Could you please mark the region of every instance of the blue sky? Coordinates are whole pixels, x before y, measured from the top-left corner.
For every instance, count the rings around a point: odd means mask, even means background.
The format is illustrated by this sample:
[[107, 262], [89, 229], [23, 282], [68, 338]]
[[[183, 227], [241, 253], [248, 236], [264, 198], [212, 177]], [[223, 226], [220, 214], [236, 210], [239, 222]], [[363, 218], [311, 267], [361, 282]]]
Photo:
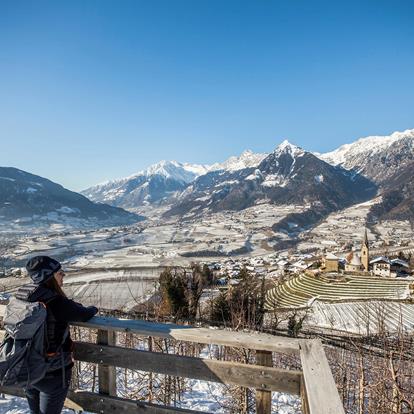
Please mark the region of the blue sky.
[[248, 148], [257, 152], [269, 152], [285, 138], [311, 151], [327, 151], [366, 135], [385, 134], [414, 127], [414, 1], [404, 1], [311, 1], [149, 0], [15, 1], [1, 0], [0, 5], [0, 165], [17, 167], [56, 181], [71, 189], [79, 190], [105, 180], [129, 175], [163, 159], [174, 159], [181, 162], [210, 163], [223, 160]]

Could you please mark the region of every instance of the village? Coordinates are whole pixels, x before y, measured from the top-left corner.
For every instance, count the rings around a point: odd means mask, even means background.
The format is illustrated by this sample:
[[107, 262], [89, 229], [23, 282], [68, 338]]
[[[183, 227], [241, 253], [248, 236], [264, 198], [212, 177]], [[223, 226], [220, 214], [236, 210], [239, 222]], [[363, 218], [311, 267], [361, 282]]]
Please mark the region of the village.
[[[345, 252], [323, 252], [319, 254], [301, 253], [296, 252], [292, 249], [282, 252], [256, 257], [231, 258], [221, 261], [208, 262], [208, 267], [222, 277], [219, 278], [220, 283], [224, 283], [228, 280], [236, 279], [243, 267], [257, 275], [276, 279], [281, 276], [298, 274], [305, 271], [310, 271], [314, 274], [325, 273], [335, 273], [339, 275], [350, 274], [359, 274], [383, 277], [406, 278], [411, 276], [414, 253], [414, 246], [401, 246], [393, 249], [394, 253], [389, 257], [382, 255], [373, 255], [370, 250], [366, 229], [359, 253], [356, 249]], [[387, 252], [389, 248], [375, 250], [381, 252]]]

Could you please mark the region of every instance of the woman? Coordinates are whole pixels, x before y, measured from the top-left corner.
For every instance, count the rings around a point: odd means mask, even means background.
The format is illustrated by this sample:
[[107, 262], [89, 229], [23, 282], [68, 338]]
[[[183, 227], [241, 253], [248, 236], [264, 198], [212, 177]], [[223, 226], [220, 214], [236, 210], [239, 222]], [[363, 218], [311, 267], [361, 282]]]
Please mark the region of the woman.
[[45, 377], [25, 390], [31, 414], [56, 414], [61, 413], [68, 390], [73, 366], [72, 351], [72, 343], [69, 331], [69, 322], [86, 321], [95, 315], [98, 310], [95, 306], [85, 307], [67, 298], [62, 289], [64, 273], [59, 262], [47, 256], [36, 256], [27, 262], [26, 269], [33, 283], [20, 288], [16, 294], [16, 298], [32, 302], [38, 301], [45, 304], [47, 311], [47, 343], [45, 344], [49, 367]]

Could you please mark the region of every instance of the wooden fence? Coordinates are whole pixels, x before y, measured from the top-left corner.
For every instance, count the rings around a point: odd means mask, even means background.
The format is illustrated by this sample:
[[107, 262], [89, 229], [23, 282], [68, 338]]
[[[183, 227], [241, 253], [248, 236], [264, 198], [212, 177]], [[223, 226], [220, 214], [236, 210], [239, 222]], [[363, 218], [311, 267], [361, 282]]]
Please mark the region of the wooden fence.
[[[75, 342], [74, 355], [76, 360], [98, 364], [99, 393], [71, 390], [68, 395], [69, 403], [90, 412], [106, 414], [124, 413], [135, 414], [198, 413], [196, 411], [130, 400], [117, 397], [115, 374], [115, 366], [174, 376], [235, 385], [256, 389], [256, 413], [261, 414], [271, 414], [271, 391], [278, 391], [301, 396], [303, 414], [343, 414], [344, 410], [322, 345], [319, 340], [305, 340], [275, 336], [259, 333], [245, 333], [142, 321], [99, 317], [94, 317], [89, 321], [72, 325], [98, 330], [97, 343]], [[250, 349], [256, 351], [256, 365], [190, 357], [124, 348], [116, 345], [116, 336], [118, 332], [130, 332], [142, 337], [168, 338], [202, 344], [213, 344]], [[301, 356], [302, 371], [289, 370], [272, 367], [272, 352]], [[15, 388], [2, 387], [0, 392], [12, 395], [23, 396], [23, 391]], [[0, 306], [0, 317], [3, 312]]]

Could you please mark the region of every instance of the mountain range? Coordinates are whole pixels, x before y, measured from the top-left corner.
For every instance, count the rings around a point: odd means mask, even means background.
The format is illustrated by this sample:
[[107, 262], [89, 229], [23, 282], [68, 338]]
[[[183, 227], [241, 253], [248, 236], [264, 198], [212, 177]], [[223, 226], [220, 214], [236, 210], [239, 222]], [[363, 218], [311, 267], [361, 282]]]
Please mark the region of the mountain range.
[[320, 158], [334, 165], [343, 167], [352, 173], [362, 175], [373, 181], [379, 188], [378, 192], [382, 197], [381, 203], [374, 206], [369, 216], [370, 221], [377, 221], [383, 219], [397, 219], [408, 220], [414, 223], [414, 129], [401, 132], [395, 132], [389, 136], [374, 136], [362, 138], [351, 144], [344, 145], [332, 152], [320, 155]]
[[184, 190], [187, 186], [199, 176], [207, 172], [209, 167], [205, 166], [192, 164], [184, 164], [174, 161], [163, 161], [153, 165], [147, 169], [129, 177], [117, 180], [106, 182], [82, 191], [82, 194], [94, 201], [99, 202], [108, 203], [114, 206], [121, 206], [124, 208], [133, 208], [138, 206], [161, 202], [172, 199], [176, 193]]
[[373, 196], [377, 187], [369, 180], [361, 176], [354, 176], [344, 169], [340, 167], [331, 166], [314, 155], [284, 140], [273, 152], [268, 155], [255, 167], [249, 167], [234, 171], [223, 170], [211, 171], [197, 178], [182, 194], [166, 214], [171, 215], [196, 214], [203, 211], [241, 210], [264, 200], [277, 204], [284, 204], [307, 205], [320, 211], [327, 213], [361, 201]]
[[[147, 204], [169, 206], [166, 216], [181, 215], [197, 215], [207, 211], [240, 210], [263, 200], [281, 204], [298, 203], [312, 206], [312, 217], [316, 219], [322, 214], [372, 198], [377, 194], [383, 195], [383, 201], [369, 217], [379, 219], [393, 216], [398, 210], [398, 216], [411, 220], [410, 208], [413, 204], [413, 197], [408, 190], [413, 172], [414, 150], [414, 129], [385, 136], [373, 136], [362, 138], [324, 154], [310, 152], [284, 141], [270, 154], [257, 154], [247, 150], [238, 157], [234, 156], [222, 163], [202, 166], [178, 163], [174, 161], [163, 161], [134, 176], [102, 184], [81, 192], [91, 199], [126, 208], [132, 208]], [[193, 174], [187, 173], [190, 168]], [[393, 214], [389, 211], [392, 205]]]
[[372, 136], [359, 139], [353, 143], [344, 145], [340, 147], [336, 150], [325, 154], [316, 154], [323, 160], [333, 165], [338, 165], [362, 175], [372, 180], [377, 184], [386, 186], [389, 179], [414, 160], [414, 129], [401, 132], [396, 132], [388, 136]]
[[221, 163], [203, 165], [166, 161], [162, 161], [132, 176], [100, 184], [82, 191], [82, 195], [70, 191], [46, 179], [12, 168], [0, 167], [0, 219], [35, 221], [39, 219], [63, 221], [79, 219], [112, 224], [125, 224], [144, 219], [130, 211], [143, 206], [162, 206], [166, 217], [195, 217], [205, 213], [231, 210], [236, 211], [264, 202], [285, 205], [299, 205], [305, 208], [303, 213], [290, 216], [278, 223], [279, 227], [290, 227], [292, 220], [302, 228], [311, 225], [331, 212], [381, 195], [381, 202], [373, 207], [368, 218], [374, 221], [391, 218], [413, 220], [414, 191], [414, 129], [385, 136], [373, 136], [359, 139], [350, 144], [343, 145], [334, 151], [323, 154], [307, 151], [285, 140], [270, 153], [258, 154], [248, 150]]

